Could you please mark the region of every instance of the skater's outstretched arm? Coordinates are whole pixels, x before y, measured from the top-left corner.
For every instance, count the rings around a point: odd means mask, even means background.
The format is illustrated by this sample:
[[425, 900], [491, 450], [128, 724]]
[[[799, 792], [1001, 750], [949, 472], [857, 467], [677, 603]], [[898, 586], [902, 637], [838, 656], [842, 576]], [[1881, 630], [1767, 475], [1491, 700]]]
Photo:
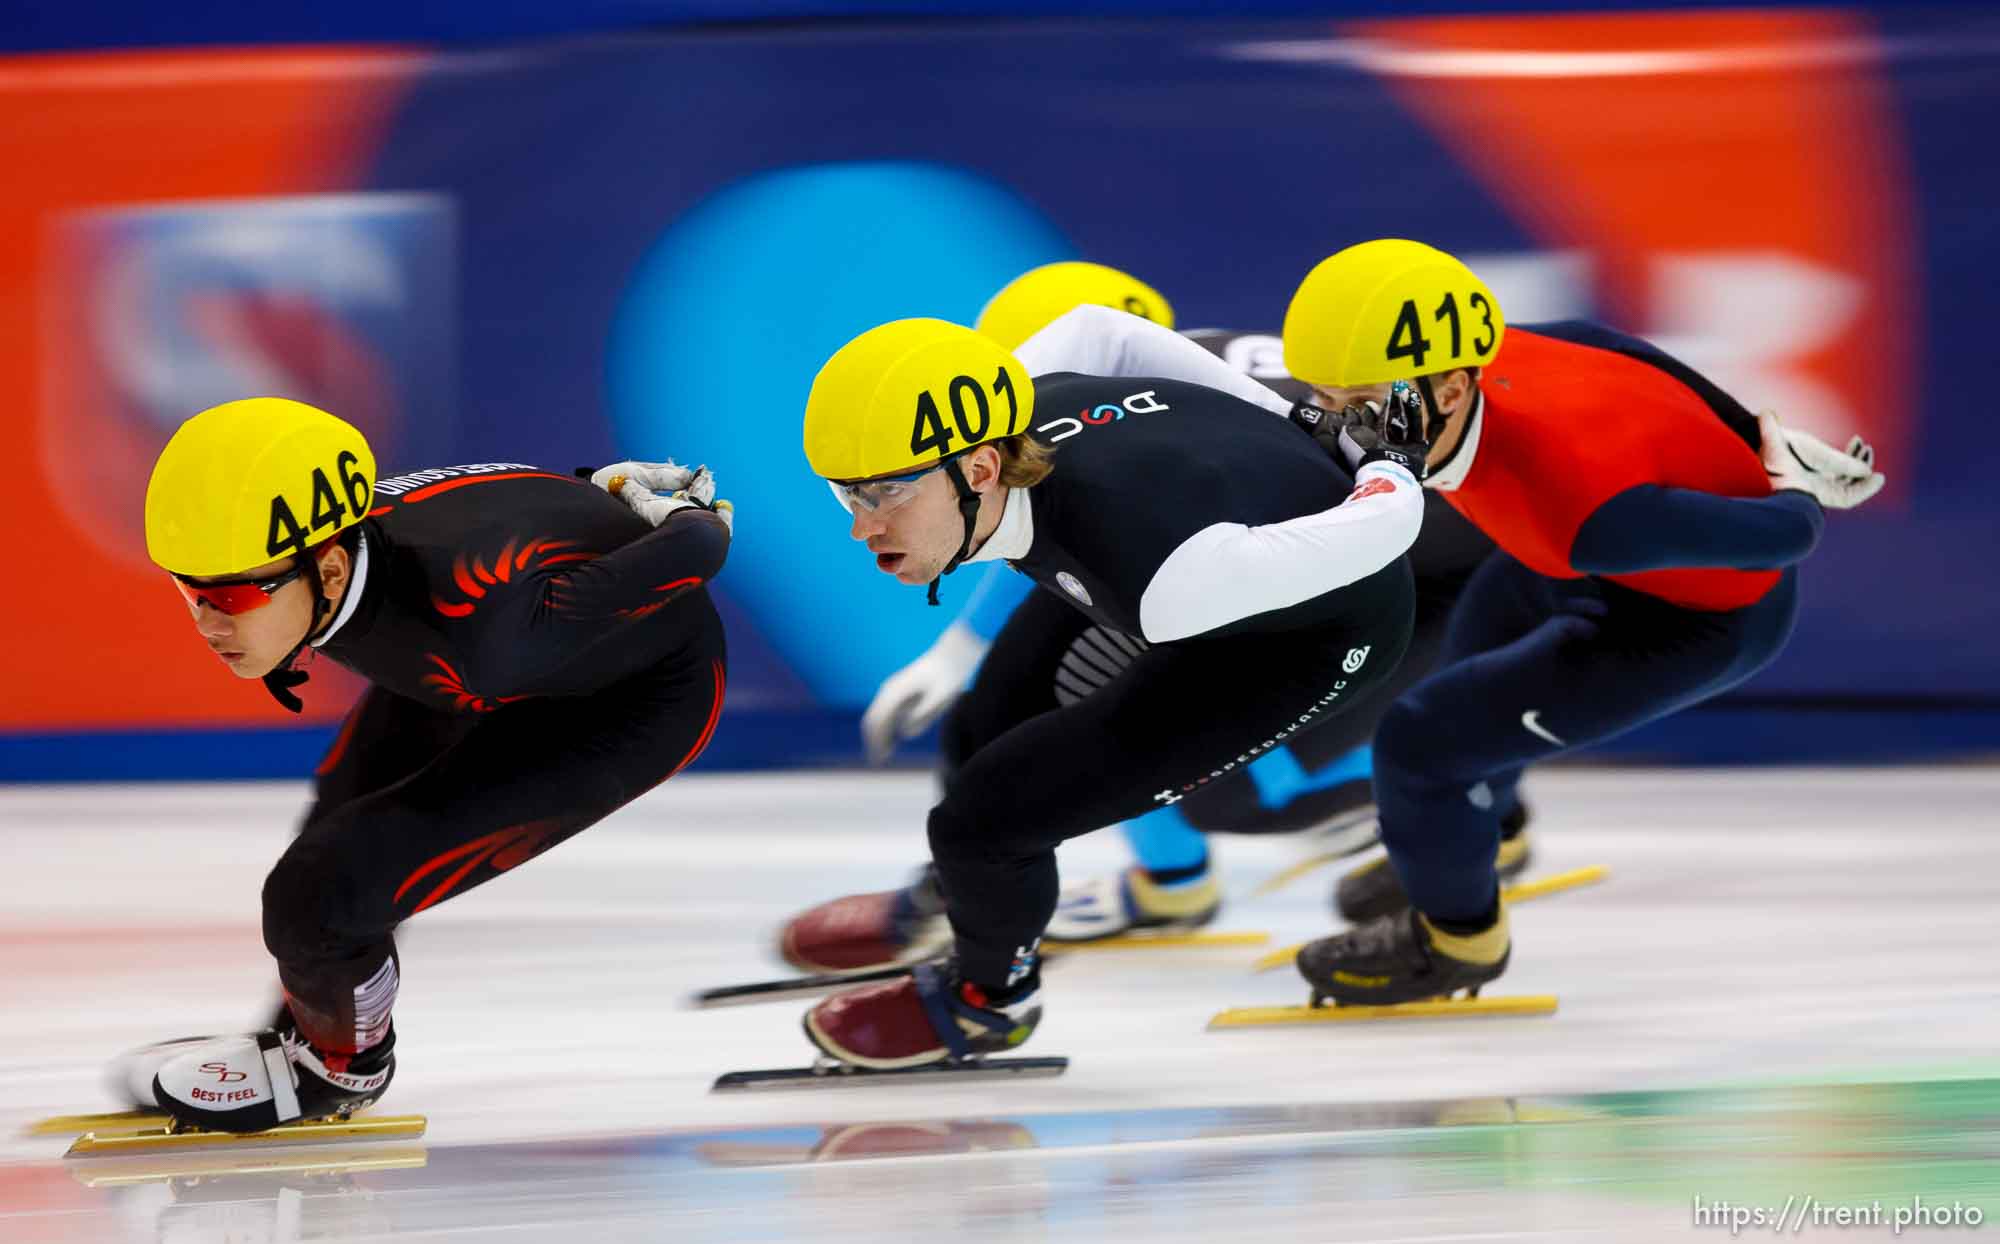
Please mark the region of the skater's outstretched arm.
[[1281, 416], [1289, 416], [1292, 404], [1200, 345], [1152, 321], [1104, 306], [1084, 305], [1066, 312], [1023, 343], [1014, 354], [1034, 377], [1062, 371], [1105, 377], [1130, 376], [1180, 380], [1230, 394]]
[[1802, 561], [1816, 546], [1825, 522], [1821, 504], [1803, 491], [1783, 490], [1762, 498], [1740, 498], [1645, 484], [1618, 494], [1599, 507], [1579, 528], [1569, 559], [1574, 568], [1588, 574], [1624, 574], [1674, 568], [1778, 569]]
[[1404, 554], [1415, 541], [1424, 514], [1421, 490], [1408, 470], [1389, 462], [1374, 462], [1360, 468], [1355, 491], [1338, 507], [1281, 522], [1254, 526], [1219, 522], [1188, 539], [1168, 556], [1145, 589], [1139, 608], [1144, 639], [1156, 643], [1188, 638], [1264, 612], [1281, 609], [1351, 584], [1379, 571]]
[[608, 553], [566, 565], [545, 581], [543, 594], [546, 607], [565, 622], [579, 626], [615, 630], [649, 613], [674, 594], [710, 581], [726, 560], [731, 540], [730, 526], [714, 511], [688, 507], [672, 514], [654, 530]]

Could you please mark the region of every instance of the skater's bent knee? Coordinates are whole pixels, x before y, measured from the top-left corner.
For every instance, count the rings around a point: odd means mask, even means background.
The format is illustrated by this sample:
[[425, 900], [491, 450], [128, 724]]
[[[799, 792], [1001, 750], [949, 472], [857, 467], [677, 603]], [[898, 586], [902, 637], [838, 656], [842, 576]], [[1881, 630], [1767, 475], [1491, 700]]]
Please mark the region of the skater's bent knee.
[[1384, 713], [1377, 727], [1373, 747], [1373, 762], [1378, 771], [1391, 768], [1417, 774], [1429, 774], [1445, 756], [1445, 733], [1441, 723], [1417, 701], [1406, 697], [1393, 702]]
[[268, 951], [281, 962], [295, 962], [319, 957], [342, 938], [339, 930], [351, 922], [350, 903], [351, 888], [341, 863], [326, 853], [296, 841], [267, 874], [262, 893], [262, 919], [264, 939]]
[[948, 798], [933, 808], [928, 820], [927, 828], [932, 857], [936, 859], [961, 859], [980, 854], [984, 835], [979, 819], [960, 803]]
[[982, 730], [965, 707], [967, 700], [962, 697], [946, 711], [939, 724], [939, 752], [944, 772], [948, 775], [960, 769], [992, 734], [992, 730]]

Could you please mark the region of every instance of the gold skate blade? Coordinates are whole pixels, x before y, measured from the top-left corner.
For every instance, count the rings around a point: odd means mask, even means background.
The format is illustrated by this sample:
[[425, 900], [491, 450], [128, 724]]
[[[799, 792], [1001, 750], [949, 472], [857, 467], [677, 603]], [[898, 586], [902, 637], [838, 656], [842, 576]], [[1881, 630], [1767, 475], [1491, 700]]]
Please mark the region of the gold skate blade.
[[426, 1116], [412, 1115], [301, 1120], [256, 1133], [235, 1133], [216, 1131], [170, 1131], [164, 1126], [133, 1132], [88, 1131], [77, 1139], [65, 1154], [65, 1158], [110, 1157], [150, 1153], [215, 1151], [264, 1147], [413, 1138], [422, 1137], [428, 1125]]
[[1271, 939], [1268, 931], [1206, 932], [1195, 931], [1178, 933], [1170, 932], [1151, 933], [1141, 932], [1087, 941], [1064, 941], [1044, 940], [1042, 950], [1049, 955], [1088, 951], [1101, 951], [1171, 949], [1209, 949], [1267, 945]]
[[154, 1111], [134, 1109], [125, 1111], [52, 1116], [31, 1122], [22, 1131], [25, 1136], [72, 1135], [93, 1131], [101, 1133], [126, 1133], [164, 1127], [169, 1121], [165, 1114]]
[[[1608, 866], [1596, 865], [1578, 868], [1537, 880], [1503, 888], [1501, 893], [1502, 903], [1511, 906], [1604, 881], [1609, 875]], [[1306, 943], [1297, 943], [1268, 952], [1253, 961], [1252, 972], [1263, 972], [1290, 965]]]
[[1350, 857], [1359, 852], [1326, 852], [1309, 856], [1283, 869], [1258, 885], [1250, 892], [1251, 897], [1261, 897], [1274, 893], [1295, 881], [1325, 866]]
[[1355, 1022], [1404, 1019], [1547, 1015], [1557, 1011], [1558, 999], [1552, 995], [1483, 998], [1441, 999], [1383, 1005], [1256, 1007], [1231, 1008], [1218, 1013], [1209, 1021], [1208, 1028], [1253, 1027], [1292, 1024]]
[[365, 1150], [349, 1153], [253, 1150], [236, 1153], [198, 1153], [134, 1155], [120, 1160], [85, 1164], [70, 1169], [74, 1180], [87, 1188], [102, 1188], [129, 1186], [179, 1179], [278, 1174], [325, 1175], [397, 1169], [420, 1169], [427, 1165], [428, 1153], [423, 1146]]
[[1604, 881], [1609, 875], [1608, 866], [1594, 865], [1570, 870], [1533, 881], [1519, 883], [1502, 889], [1501, 900], [1510, 906]]

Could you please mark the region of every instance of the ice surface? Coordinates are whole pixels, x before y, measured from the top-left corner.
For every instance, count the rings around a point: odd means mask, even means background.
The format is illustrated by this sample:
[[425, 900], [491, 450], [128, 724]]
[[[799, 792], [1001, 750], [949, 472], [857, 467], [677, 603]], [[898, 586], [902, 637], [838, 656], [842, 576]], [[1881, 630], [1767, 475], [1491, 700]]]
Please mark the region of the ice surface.
[[[252, 1026], [275, 996], [258, 931], [258, 887], [305, 798], [296, 785], [0, 789], [0, 1240], [802, 1240], [935, 1239], [1331, 1240], [1682, 1239], [1692, 1229], [1692, 1198], [1896, 1205], [1917, 1194], [2000, 1211], [2000, 991], [1993, 891], [2000, 874], [2000, 769], [1657, 771], [1569, 769], [1530, 780], [1537, 859], [1531, 876], [1602, 862], [1611, 881], [1516, 910], [1514, 966], [1494, 992], [1559, 994], [1555, 1018], [1207, 1033], [1205, 1019], [1222, 1006], [1303, 1001], [1294, 975], [1247, 973], [1253, 950], [1076, 956], [1048, 970], [1045, 1021], [1025, 1053], [1070, 1055], [1063, 1079], [738, 1096], [705, 1091], [720, 1071], [809, 1062], [796, 1003], [694, 1013], [680, 1003], [691, 989], [777, 974], [770, 933], [790, 911], [835, 894], [896, 884], [921, 857], [929, 781], [919, 774], [681, 777], [590, 832], [405, 926], [398, 1079], [382, 1110], [428, 1114], [431, 1134], [398, 1168], [329, 1174], [237, 1174], [117, 1186], [113, 1167], [60, 1162], [61, 1140], [20, 1135], [34, 1117], [112, 1107], [100, 1070], [117, 1049], [157, 1038]], [[1293, 941], [1328, 931], [1329, 869], [1266, 898], [1233, 902], [1217, 925]], [[1222, 837], [1215, 849], [1235, 897], [1298, 857], [1297, 842]], [[1064, 848], [1066, 875], [1119, 866], [1121, 842], [1103, 833]]]

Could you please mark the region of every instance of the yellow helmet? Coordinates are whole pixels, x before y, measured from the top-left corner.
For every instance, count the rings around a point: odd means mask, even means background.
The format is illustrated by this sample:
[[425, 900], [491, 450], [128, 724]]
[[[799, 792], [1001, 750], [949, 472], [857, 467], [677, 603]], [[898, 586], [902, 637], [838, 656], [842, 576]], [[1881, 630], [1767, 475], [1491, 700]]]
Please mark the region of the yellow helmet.
[[974, 327], [1012, 351], [1053, 320], [1079, 305], [1103, 305], [1130, 313], [1171, 328], [1175, 325], [1172, 307], [1159, 292], [1126, 272], [1091, 262], [1071, 261], [1042, 265], [1015, 278], [994, 295], [981, 312]]
[[1283, 361], [1293, 376], [1310, 384], [1344, 387], [1371, 385], [1489, 364], [1497, 354], [1505, 327], [1499, 304], [1489, 288], [1460, 259], [1422, 243], [1400, 239], [1379, 239], [1351, 246], [1318, 263], [1301, 283], [1288, 308], [1283, 327]]
[[918, 470], [979, 444], [1030, 430], [1034, 397], [1033, 383], [1020, 362], [994, 340], [969, 328], [936, 319], [917, 318], [892, 321], [861, 334], [837, 351], [815, 376], [804, 418], [804, 449], [814, 473], [828, 480], [857, 480]]
[[283, 398], [259, 396], [207, 409], [182, 423], [154, 465], [145, 499], [145, 525], [149, 557], [162, 568], [180, 576], [236, 575], [291, 554], [299, 554], [364, 518], [373, 495], [376, 462], [367, 441], [357, 429], [325, 411]]

